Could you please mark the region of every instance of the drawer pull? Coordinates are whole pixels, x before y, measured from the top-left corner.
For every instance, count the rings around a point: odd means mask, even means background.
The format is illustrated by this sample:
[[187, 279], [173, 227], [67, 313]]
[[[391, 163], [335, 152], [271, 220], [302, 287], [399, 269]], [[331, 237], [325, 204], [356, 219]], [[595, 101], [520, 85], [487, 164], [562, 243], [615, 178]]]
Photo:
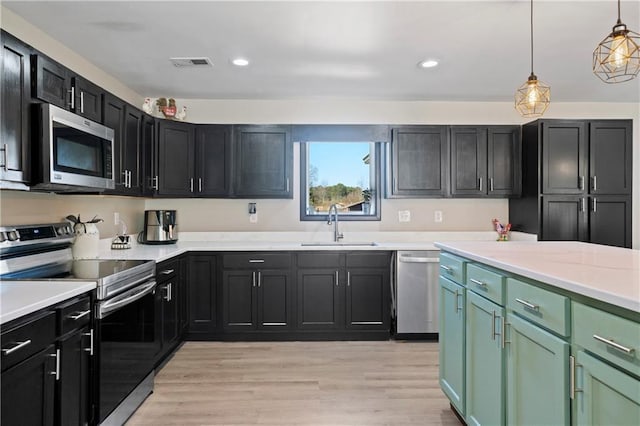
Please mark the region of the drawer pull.
[[440, 265], [440, 268], [444, 270], [446, 273], [451, 274], [452, 274], [452, 268], [449, 267], [445, 265]]
[[9, 349], [2, 349], [3, 356], [4, 355], [9, 355], [14, 352], [31, 344], [31, 340], [30, 339], [22, 342], [14, 342], [18, 344], [17, 345]]
[[627, 354], [628, 355], [633, 355], [636, 349], [632, 348], [628, 348], [609, 339], [604, 338], [600, 336], [593, 334], [593, 338], [603, 343]]
[[250, 258], [249, 263], [263, 263], [266, 262], [262, 259], [251, 259]]
[[91, 312], [91, 310], [89, 310], [82, 312], [78, 312], [74, 315], [68, 315], [67, 318], [72, 319], [70, 320], [76, 321], [85, 316], [89, 315]]
[[486, 288], [487, 286], [487, 284], [481, 281], [471, 278], [470, 277], [470, 281], [475, 284], [481, 287]]
[[173, 273], [176, 270], [174, 269], [169, 269], [161, 271], [161, 274], [165, 275], [169, 275]]
[[539, 311], [539, 305], [536, 305], [524, 300], [517, 298], [514, 300], [519, 303], [532, 310]]

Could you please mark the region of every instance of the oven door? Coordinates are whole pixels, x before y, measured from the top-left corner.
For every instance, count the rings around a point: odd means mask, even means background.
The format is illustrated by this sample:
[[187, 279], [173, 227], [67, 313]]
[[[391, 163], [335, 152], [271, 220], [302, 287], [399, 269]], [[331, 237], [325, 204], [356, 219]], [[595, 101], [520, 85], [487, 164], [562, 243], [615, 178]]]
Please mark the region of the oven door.
[[155, 298], [156, 284], [155, 280], [150, 280], [112, 298], [97, 303], [98, 373], [98, 413], [100, 423], [133, 391], [154, 368], [154, 359], [160, 348], [160, 338], [156, 320]]

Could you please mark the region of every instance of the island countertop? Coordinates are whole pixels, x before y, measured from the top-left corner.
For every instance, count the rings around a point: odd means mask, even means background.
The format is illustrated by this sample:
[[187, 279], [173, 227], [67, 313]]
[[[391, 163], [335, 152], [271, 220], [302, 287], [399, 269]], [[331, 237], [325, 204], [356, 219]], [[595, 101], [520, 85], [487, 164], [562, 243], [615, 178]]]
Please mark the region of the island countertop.
[[640, 312], [640, 251], [579, 242], [535, 242], [531, 241], [491, 242], [435, 242], [436, 246], [445, 251], [509, 272], [519, 275], [636, 312]]

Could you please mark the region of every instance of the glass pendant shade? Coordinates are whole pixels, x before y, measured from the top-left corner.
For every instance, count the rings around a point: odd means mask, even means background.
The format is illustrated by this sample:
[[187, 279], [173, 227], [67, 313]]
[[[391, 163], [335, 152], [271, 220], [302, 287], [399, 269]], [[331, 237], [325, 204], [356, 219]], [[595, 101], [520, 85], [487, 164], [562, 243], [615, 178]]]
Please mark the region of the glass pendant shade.
[[640, 71], [640, 34], [634, 32], [627, 29], [627, 27], [618, 20], [612, 31], [595, 49], [593, 55], [593, 72], [602, 80], [607, 83], [618, 83], [630, 80], [636, 77]]
[[524, 84], [517, 89], [515, 96], [515, 109], [524, 117], [537, 117], [542, 116], [547, 109], [550, 103], [550, 87], [540, 80], [532, 73]]

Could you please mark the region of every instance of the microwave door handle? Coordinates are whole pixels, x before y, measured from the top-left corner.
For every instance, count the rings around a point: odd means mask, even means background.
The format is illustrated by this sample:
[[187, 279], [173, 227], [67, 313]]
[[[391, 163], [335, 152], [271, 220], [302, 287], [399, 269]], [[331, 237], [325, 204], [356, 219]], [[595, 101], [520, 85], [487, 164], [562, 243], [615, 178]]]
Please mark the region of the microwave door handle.
[[143, 285], [141, 289], [131, 294], [122, 295], [122, 298], [116, 297], [112, 300], [100, 305], [97, 313], [98, 319], [103, 318], [112, 312], [120, 308], [136, 301], [142, 298], [153, 291], [157, 284], [154, 279], [147, 284]]

